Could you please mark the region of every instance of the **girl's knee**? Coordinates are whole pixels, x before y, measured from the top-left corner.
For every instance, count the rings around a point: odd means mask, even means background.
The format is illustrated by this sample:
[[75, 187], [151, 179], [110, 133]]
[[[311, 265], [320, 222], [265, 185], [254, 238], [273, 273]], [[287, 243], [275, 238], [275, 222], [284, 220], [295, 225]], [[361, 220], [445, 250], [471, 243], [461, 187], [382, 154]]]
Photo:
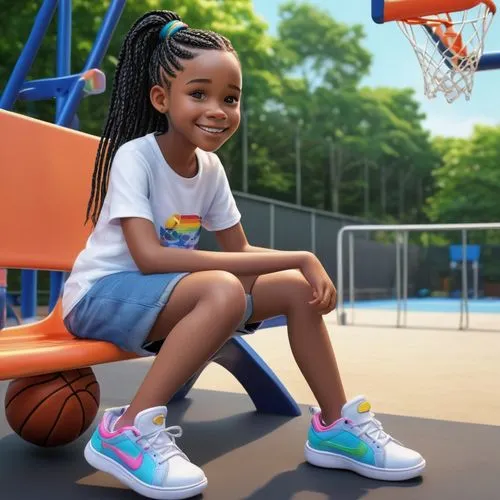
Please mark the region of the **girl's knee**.
[[287, 304], [288, 307], [309, 306], [308, 302], [313, 299], [313, 292], [311, 286], [300, 271], [294, 269], [283, 272], [283, 292], [286, 298]]
[[209, 300], [215, 314], [233, 314], [239, 318], [244, 316], [246, 305], [246, 298], [245, 291], [241, 282], [235, 275], [225, 271], [210, 271], [209, 282], [206, 288], [204, 299]]

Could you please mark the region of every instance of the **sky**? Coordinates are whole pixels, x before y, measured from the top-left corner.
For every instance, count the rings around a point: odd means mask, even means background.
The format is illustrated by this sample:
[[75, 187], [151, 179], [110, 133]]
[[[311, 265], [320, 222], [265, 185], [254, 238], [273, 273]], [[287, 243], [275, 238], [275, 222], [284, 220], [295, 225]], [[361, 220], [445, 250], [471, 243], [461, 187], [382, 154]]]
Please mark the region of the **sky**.
[[[466, 101], [463, 96], [449, 105], [442, 94], [431, 100], [424, 95], [422, 73], [415, 54], [409, 42], [395, 22], [381, 25], [374, 23], [371, 17], [371, 2], [367, 0], [354, 0], [347, 2], [340, 0], [310, 0], [310, 2], [327, 11], [337, 20], [349, 24], [362, 24], [367, 37], [361, 44], [373, 54], [373, 59], [370, 73], [360, 84], [372, 86], [411, 87], [416, 91], [415, 96], [422, 106], [422, 110], [427, 116], [423, 125], [435, 135], [466, 137], [470, 135], [475, 124], [500, 125], [500, 70], [476, 72], [473, 92], [470, 100]], [[269, 33], [275, 34], [278, 21], [278, 7], [282, 0], [253, 0], [255, 11], [269, 24]], [[493, 21], [486, 38], [485, 52], [500, 51], [500, 13]]]

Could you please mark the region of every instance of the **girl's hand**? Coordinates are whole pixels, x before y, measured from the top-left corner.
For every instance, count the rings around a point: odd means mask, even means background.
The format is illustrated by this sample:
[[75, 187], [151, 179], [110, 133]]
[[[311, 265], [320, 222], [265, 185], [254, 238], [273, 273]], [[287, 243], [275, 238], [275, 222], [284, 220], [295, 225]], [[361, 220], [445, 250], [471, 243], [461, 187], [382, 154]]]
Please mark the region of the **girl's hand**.
[[314, 254], [308, 252], [301, 267], [301, 270], [305, 278], [311, 286], [313, 291], [313, 300], [308, 303], [318, 308], [319, 312], [323, 315], [332, 311], [336, 305], [336, 290], [334, 285], [320, 261]]

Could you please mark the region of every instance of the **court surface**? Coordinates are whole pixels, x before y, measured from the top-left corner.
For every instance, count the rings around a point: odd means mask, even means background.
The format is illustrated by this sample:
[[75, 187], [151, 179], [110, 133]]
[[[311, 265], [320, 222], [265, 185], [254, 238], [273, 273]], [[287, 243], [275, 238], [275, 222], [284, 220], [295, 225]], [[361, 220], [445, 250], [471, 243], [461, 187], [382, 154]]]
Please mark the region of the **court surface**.
[[[208, 367], [187, 399], [169, 406], [169, 425], [182, 425], [185, 433], [179, 443], [193, 461], [203, 467], [210, 483], [201, 499], [234, 500], [329, 499], [342, 500], [367, 499], [394, 500], [419, 499], [497, 500], [498, 450], [500, 446], [500, 400], [498, 396], [500, 333], [435, 329], [441, 316], [457, 318], [452, 313], [414, 313], [421, 322], [434, 323], [434, 328], [414, 329], [356, 326], [337, 326], [335, 314], [328, 315], [327, 321], [348, 396], [366, 394], [387, 431], [406, 444], [419, 450], [427, 460], [428, 466], [422, 478], [404, 483], [388, 483], [366, 479], [349, 472], [318, 469], [304, 463], [303, 446], [308, 424], [308, 405], [316, 402], [294, 362], [287, 340], [286, 327], [268, 328], [246, 338], [275, 371], [302, 407], [303, 415], [293, 419], [270, 415], [258, 415], [239, 384], [221, 367], [212, 364]], [[103, 500], [140, 498], [110, 477], [91, 468], [83, 459], [83, 449], [90, 432], [68, 447], [52, 450], [40, 449], [25, 443], [9, 430], [2, 412], [0, 418], [0, 482], [3, 497], [10, 500], [41, 499]], [[129, 362], [105, 365], [94, 368], [102, 388], [101, 408], [127, 403], [149, 367], [151, 360], [137, 360]], [[388, 311], [366, 310], [364, 320], [371, 322], [387, 320]], [[495, 314], [472, 314], [471, 322], [480, 320], [499, 322]], [[0, 397], [4, 394], [7, 383], [1, 382]]]

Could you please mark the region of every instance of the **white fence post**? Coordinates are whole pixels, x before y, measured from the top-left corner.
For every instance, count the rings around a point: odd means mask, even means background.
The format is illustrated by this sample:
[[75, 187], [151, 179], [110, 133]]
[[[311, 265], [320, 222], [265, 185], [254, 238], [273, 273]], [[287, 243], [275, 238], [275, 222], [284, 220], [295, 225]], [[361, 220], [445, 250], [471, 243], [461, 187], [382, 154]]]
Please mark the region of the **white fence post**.
[[311, 222], [310, 220], [311, 226], [311, 250], [313, 254], [316, 254], [317, 249], [316, 242], [316, 214], [313, 210], [311, 213]]

